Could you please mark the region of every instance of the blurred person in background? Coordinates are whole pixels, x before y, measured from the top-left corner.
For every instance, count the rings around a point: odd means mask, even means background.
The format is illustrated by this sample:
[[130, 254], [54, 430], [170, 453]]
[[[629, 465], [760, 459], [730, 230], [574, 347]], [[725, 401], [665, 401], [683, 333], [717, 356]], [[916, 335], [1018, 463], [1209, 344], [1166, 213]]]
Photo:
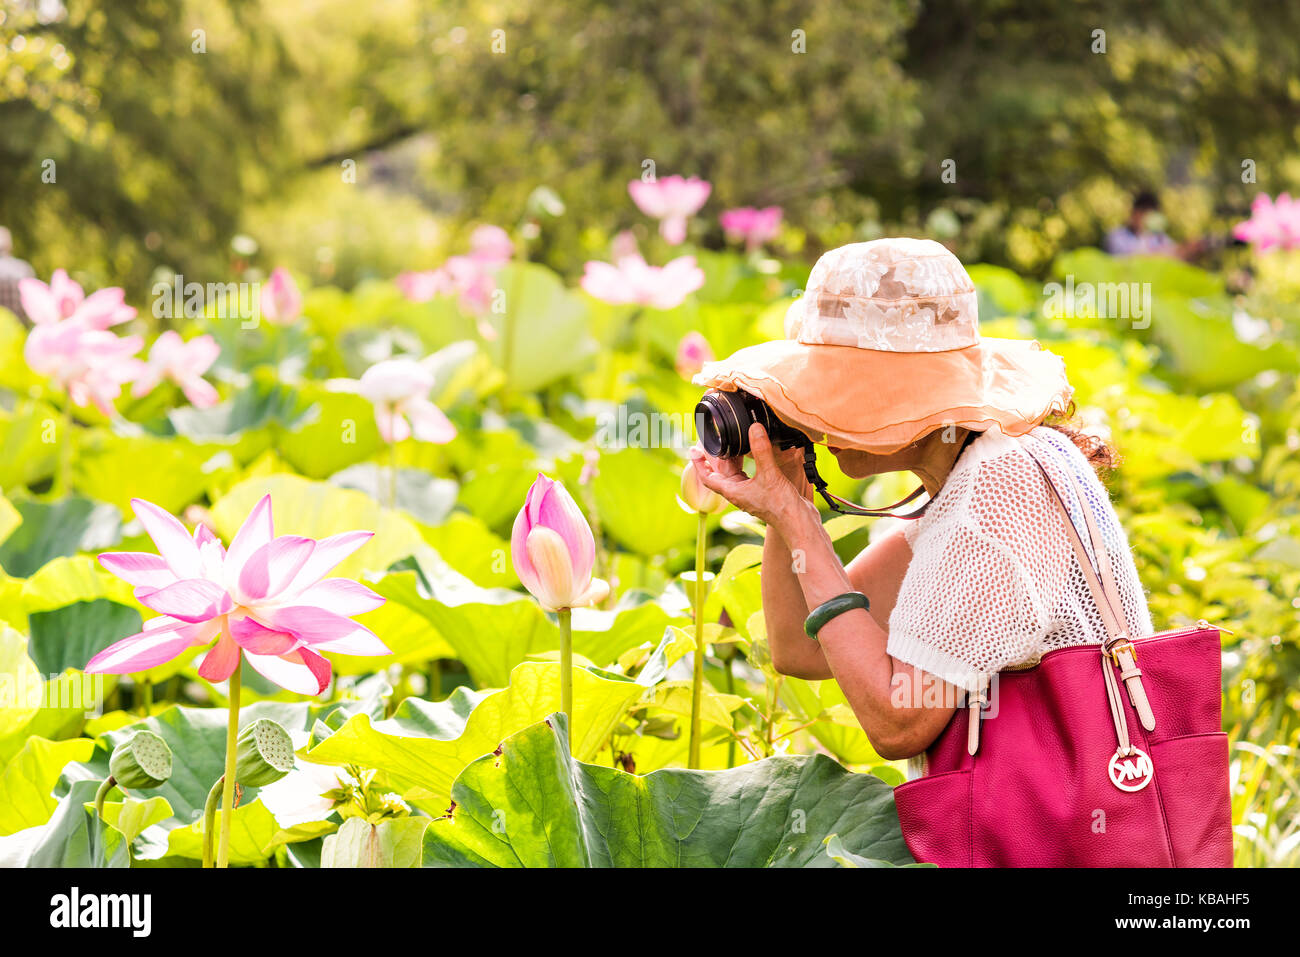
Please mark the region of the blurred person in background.
[[12, 255], [12, 235], [6, 227], [0, 226], [0, 308], [8, 309], [25, 322], [25, 317], [20, 298], [18, 284], [21, 279], [34, 277], [35, 273], [30, 264]]

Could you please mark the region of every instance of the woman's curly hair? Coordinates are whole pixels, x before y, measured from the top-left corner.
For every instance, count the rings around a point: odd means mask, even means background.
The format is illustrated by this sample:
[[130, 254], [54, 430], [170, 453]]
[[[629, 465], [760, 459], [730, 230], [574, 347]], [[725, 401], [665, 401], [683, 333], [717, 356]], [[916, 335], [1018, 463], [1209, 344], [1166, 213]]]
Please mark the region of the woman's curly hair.
[[1071, 440], [1098, 474], [1105, 474], [1119, 467], [1122, 460], [1120, 454], [1102, 438], [1082, 430], [1081, 425], [1076, 419], [1076, 407], [1072, 401], [1064, 413], [1051, 416], [1042, 424], [1056, 430]]

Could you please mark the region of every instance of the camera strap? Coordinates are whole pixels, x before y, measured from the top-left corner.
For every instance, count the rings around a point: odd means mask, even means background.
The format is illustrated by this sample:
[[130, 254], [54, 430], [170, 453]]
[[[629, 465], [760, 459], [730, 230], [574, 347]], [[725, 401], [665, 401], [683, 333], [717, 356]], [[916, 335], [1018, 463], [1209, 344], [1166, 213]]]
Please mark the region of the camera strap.
[[[815, 446], [810, 442], [804, 446], [804, 458], [803, 465], [805, 476], [830, 509], [840, 514], [881, 517], [891, 517], [906, 520], [915, 520], [923, 515], [934, 499], [930, 499], [914, 510], [903, 514], [894, 514], [892, 510], [912, 502], [926, 491], [923, 484], [903, 499], [881, 509], [869, 509], [847, 501], [829, 492], [827, 483], [817, 471]], [[965, 448], [982, 432], [970, 431], [958, 452], [959, 457]]]

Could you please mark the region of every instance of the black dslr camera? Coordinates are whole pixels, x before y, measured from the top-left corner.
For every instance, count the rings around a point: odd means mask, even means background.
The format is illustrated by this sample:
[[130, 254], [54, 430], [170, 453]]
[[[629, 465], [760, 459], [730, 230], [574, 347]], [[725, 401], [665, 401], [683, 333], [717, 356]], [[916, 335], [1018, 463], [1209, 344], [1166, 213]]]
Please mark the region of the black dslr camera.
[[812, 446], [811, 440], [802, 432], [782, 422], [762, 399], [741, 391], [711, 390], [704, 395], [695, 408], [696, 430], [702, 446], [712, 456], [718, 458], [731, 458], [748, 454], [750, 450], [748, 430], [755, 421], [762, 424], [774, 446], [781, 449]]

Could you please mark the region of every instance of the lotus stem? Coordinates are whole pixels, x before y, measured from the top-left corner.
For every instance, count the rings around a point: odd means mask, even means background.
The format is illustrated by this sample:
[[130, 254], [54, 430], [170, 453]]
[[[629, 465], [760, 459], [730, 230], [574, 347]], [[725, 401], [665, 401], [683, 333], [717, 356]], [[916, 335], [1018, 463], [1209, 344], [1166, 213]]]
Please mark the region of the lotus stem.
[[65, 397], [55, 477], [52, 489], [53, 497], [62, 497], [70, 491], [73, 433], [72, 401], [70, 395]]
[[560, 657], [560, 679], [561, 709], [566, 716], [566, 747], [571, 751], [571, 725], [573, 720], [572, 705], [572, 645], [571, 608], [560, 608], [558, 614], [561, 634]]
[[398, 467], [396, 449], [396, 442], [389, 442], [389, 489], [388, 502], [390, 509], [396, 510], [397, 506], [397, 479]]
[[707, 536], [706, 513], [700, 511], [697, 515], [697, 533], [695, 571], [694, 631], [695, 647], [693, 663], [691, 714], [688, 759], [688, 768], [699, 769], [701, 760], [701, 712], [703, 688], [705, 649], [703, 629], [703, 615], [706, 587], [704, 578], [705, 556]]
[[213, 833], [219, 796], [221, 795], [226, 778], [223, 774], [211, 788], [205, 802], [203, 830], [203, 868], [212, 868], [214, 864], [213, 845]]
[[95, 808], [95, 816], [97, 820], [103, 818], [104, 805], [108, 794], [116, 784], [114, 777], [110, 774], [103, 782], [98, 789], [95, 798], [94, 806]]
[[[725, 672], [727, 693], [734, 696], [735, 692], [734, 661], [735, 653], [725, 656]], [[735, 768], [736, 742], [734, 737], [728, 741], [728, 749], [727, 768]], [[733, 729], [735, 721], [733, 716]]]
[[228, 864], [234, 793], [240, 700], [242, 655], [231, 675], [229, 683], [229, 706], [226, 749], [225, 773], [223, 778], [221, 830], [216, 862], [217, 868], [226, 868]]

